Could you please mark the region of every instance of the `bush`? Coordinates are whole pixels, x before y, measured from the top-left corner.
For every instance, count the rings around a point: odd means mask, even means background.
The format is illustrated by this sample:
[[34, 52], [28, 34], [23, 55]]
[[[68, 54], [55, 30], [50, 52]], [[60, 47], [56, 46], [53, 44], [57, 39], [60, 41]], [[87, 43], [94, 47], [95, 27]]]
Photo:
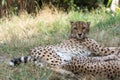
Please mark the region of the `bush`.
[[0, 5], [0, 17], [4, 15], [6, 16], [7, 14], [7, 16], [13, 14], [18, 14], [20, 12], [25, 10], [26, 11], [29, 13], [34, 13], [38, 11], [39, 11], [44, 4], [51, 5], [51, 4], [58, 8], [59, 9], [61, 9], [65, 11], [74, 10], [78, 10], [82, 8], [82, 10], [85, 6], [85, 8], [87, 7], [90, 11], [90, 9], [99, 7], [99, 4], [104, 3], [102, 2], [107, 0], [1, 0]]

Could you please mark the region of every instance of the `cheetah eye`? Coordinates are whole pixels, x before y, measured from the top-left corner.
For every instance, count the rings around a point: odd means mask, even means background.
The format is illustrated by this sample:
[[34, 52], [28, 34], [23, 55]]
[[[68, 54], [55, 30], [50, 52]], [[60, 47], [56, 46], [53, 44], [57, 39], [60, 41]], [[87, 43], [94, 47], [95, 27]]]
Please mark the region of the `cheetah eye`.
[[74, 27], [75, 30], [77, 30], [77, 27]]
[[86, 28], [84, 27], [81, 29], [84, 30]]

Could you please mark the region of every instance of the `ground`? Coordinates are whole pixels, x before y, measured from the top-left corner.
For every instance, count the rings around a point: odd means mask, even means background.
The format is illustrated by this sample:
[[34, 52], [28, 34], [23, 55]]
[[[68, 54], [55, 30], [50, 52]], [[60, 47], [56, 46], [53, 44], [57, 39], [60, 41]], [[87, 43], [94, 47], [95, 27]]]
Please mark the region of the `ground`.
[[52, 12], [49, 8], [45, 8], [45, 9], [40, 11], [36, 16], [31, 16], [31, 15], [24, 12], [19, 15], [20, 16], [15, 16], [15, 15], [9, 18], [5, 18], [5, 17], [0, 19], [0, 80], [48, 80], [49, 76], [51, 80], [60, 80], [55, 77], [61, 78], [63, 80], [69, 80], [65, 78], [56, 74], [57, 75], [53, 77], [54, 72], [45, 68], [44, 69], [40, 69], [32, 64], [31, 63], [27, 64], [21, 64], [20, 66], [16, 67], [9, 67], [7, 64], [7, 60], [8, 62], [11, 58], [20, 56], [28, 54], [30, 49], [34, 47], [39, 45], [44, 46], [42, 45], [58, 44], [62, 41], [66, 39], [68, 39], [70, 27], [69, 21], [74, 21], [78, 20], [89, 21], [91, 22], [91, 26], [90, 37], [94, 39], [101, 44], [107, 46], [120, 46], [120, 22], [119, 24], [120, 18], [120, 14], [113, 14], [109, 12], [106, 12], [104, 8], [100, 10], [95, 10], [90, 12], [86, 11], [84, 14], [81, 10], [80, 12], [75, 11], [71, 11], [68, 13], [63, 12], [55, 10], [54, 11], [56, 12]]

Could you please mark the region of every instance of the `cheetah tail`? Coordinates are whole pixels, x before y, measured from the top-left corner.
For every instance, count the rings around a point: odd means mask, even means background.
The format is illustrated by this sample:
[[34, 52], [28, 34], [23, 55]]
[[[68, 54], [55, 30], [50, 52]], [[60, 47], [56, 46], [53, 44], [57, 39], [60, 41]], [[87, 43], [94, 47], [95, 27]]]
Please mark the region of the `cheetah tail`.
[[32, 57], [30, 56], [21, 56], [23, 57], [15, 58], [9, 61], [11, 62], [7, 63], [11, 66], [16, 66], [21, 64], [22, 63], [26, 63], [30, 61], [31, 59], [32, 61]]

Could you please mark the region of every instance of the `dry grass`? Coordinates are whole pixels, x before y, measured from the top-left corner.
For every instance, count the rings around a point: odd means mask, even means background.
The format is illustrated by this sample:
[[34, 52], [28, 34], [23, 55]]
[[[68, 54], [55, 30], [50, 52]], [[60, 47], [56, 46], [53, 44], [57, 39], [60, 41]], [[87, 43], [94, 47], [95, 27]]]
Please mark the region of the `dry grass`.
[[[23, 12], [18, 16], [13, 16], [10, 18], [4, 18], [0, 19], [0, 56], [4, 56], [7, 57], [3, 59], [6, 61], [1, 61], [0, 70], [0, 80], [47, 80], [51, 73], [50, 74], [51, 71], [45, 69], [41, 69], [37, 68], [33, 65], [29, 64], [24, 65], [24, 64], [14, 68], [12, 68], [6, 65], [6, 63], [9, 59], [13, 57], [17, 57], [23, 55], [28, 54], [30, 49], [36, 46], [40, 45], [44, 46], [45, 45], [55, 44], [59, 43], [63, 40], [68, 38], [69, 34], [70, 24], [69, 26], [69, 21], [74, 20], [80, 20], [87, 21], [91, 21], [91, 30], [90, 37], [94, 38], [96, 40], [100, 43], [107, 46], [120, 46], [120, 22], [119, 24], [120, 19], [120, 15], [118, 14], [113, 17], [110, 13], [106, 13], [104, 10], [98, 11], [96, 10], [92, 12], [85, 12], [87, 13], [80, 12], [76, 12], [72, 11], [68, 13], [69, 14], [56, 10], [55, 8], [53, 9], [52, 10], [46, 7], [44, 9], [39, 12], [36, 16], [32, 16], [24, 12]], [[63, 78], [62, 78], [62, 79], [66, 80]]]

